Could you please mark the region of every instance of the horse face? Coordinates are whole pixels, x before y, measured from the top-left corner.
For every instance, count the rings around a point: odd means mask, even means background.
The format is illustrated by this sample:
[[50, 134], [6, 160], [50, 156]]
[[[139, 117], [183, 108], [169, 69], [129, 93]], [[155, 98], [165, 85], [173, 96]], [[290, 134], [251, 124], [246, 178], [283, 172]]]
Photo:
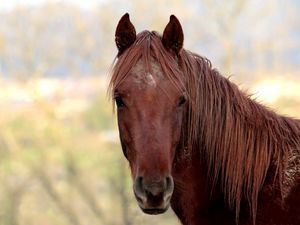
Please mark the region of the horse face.
[[[133, 187], [135, 195], [139, 205], [144, 212], [151, 214], [155, 214], [162, 213], [168, 209], [170, 203], [170, 199], [174, 188], [174, 183], [171, 174], [176, 149], [180, 140], [181, 126], [186, 98], [182, 90], [184, 90], [182, 81], [176, 82], [174, 77], [170, 78], [172, 72], [167, 76], [163, 73], [160, 62], [150, 55], [147, 59], [148, 63], [141, 59], [135, 63], [119, 84], [114, 89], [114, 98], [117, 106], [118, 122], [121, 144], [125, 156], [129, 161], [134, 183]], [[172, 62], [178, 66], [176, 61], [183, 44], [183, 34], [181, 26], [176, 17], [172, 15], [169, 22], [164, 31], [162, 38], [150, 48], [148, 52], [153, 50], [158, 55], [166, 51], [170, 58], [174, 57]], [[130, 21], [128, 13], [120, 19], [116, 30], [115, 39], [118, 50], [118, 57], [122, 57], [126, 50], [136, 42], [136, 32], [134, 27]], [[133, 59], [127, 56], [126, 60], [121, 60], [122, 63], [127, 64]], [[140, 52], [140, 55], [147, 55], [147, 52]], [[165, 55], [160, 55], [161, 58], [165, 58]], [[152, 43], [147, 42], [147, 46]], [[146, 39], [150, 41], [150, 37]]]
[[121, 142], [124, 154], [129, 161], [134, 182], [134, 192], [139, 205], [144, 212], [151, 214], [163, 213], [168, 207], [174, 186], [171, 171], [177, 145], [180, 139], [181, 128], [184, 106], [186, 98], [182, 92], [171, 83], [171, 81], [165, 78], [158, 63], [151, 61], [152, 74], [145, 72], [143, 64], [140, 60], [132, 69], [126, 79], [115, 91], [114, 95], [117, 107], [118, 121]]

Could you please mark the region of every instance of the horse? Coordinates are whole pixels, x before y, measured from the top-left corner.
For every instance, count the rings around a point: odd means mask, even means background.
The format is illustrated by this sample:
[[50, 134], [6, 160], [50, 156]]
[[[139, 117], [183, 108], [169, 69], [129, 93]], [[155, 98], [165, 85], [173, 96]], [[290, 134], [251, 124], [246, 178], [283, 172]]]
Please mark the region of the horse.
[[163, 213], [171, 207], [183, 225], [214, 225], [219, 224], [300, 225], [300, 120], [280, 115], [253, 99], [236, 85], [213, 68], [208, 59], [183, 48], [184, 35], [181, 24], [175, 16], [171, 15], [162, 35], [155, 31], [146, 30], [137, 34], [127, 12], [120, 20], [115, 30], [115, 41], [118, 52], [113, 64], [108, 90], [113, 101], [117, 117], [120, 141], [123, 153], [129, 163], [133, 182], [133, 191], [138, 204], [144, 213], [156, 215]]

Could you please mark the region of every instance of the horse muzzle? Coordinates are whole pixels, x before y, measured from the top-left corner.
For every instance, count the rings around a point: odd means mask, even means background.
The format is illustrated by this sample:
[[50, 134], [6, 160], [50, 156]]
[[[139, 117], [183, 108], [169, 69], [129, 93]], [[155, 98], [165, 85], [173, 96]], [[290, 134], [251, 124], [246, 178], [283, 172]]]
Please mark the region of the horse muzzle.
[[141, 176], [140, 176], [135, 179], [134, 188], [134, 193], [137, 200], [138, 204], [144, 213], [151, 214], [160, 214], [165, 212], [169, 208], [170, 202], [171, 197], [174, 189], [174, 184], [173, 179], [170, 175], [159, 180], [155, 180], [147, 179]]

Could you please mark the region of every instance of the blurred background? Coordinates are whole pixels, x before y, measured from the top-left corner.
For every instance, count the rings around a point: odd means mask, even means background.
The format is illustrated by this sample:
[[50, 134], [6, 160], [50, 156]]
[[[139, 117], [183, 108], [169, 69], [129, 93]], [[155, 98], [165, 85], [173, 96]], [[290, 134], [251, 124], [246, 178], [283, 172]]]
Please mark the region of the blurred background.
[[275, 109], [278, 113], [300, 118], [300, 21], [299, 16], [300, 0], [251, 0], [247, 1], [195, 0], [144, 1], [138, 0], [129, 1], [113, 0], [71, 0], [67, 1], [33, 0], [0, 0], [0, 225], [98, 225], [179, 224], [172, 212], [159, 216], [148, 216], [141, 213], [132, 194], [129, 168], [120, 148], [115, 118], [106, 91], [110, 68], [117, 52], [114, 43], [114, 33], [117, 22], [125, 12], [129, 12], [138, 32], [147, 29], [162, 32], [171, 14], [175, 14], [181, 21], [185, 35], [185, 48], [207, 57], [222, 74], [238, 84], [261, 102]]

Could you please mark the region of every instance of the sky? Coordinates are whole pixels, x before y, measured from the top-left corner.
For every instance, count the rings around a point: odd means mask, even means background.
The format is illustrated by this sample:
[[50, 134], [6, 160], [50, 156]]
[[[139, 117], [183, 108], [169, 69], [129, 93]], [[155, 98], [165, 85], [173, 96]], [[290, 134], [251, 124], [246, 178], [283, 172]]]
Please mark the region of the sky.
[[89, 9], [98, 4], [105, 1], [106, 0], [8, 0], [0, 0], [0, 10], [10, 10], [19, 5], [32, 6], [37, 6], [47, 2], [49, 3], [54, 2], [67, 2], [75, 4], [81, 7], [82, 8]]

